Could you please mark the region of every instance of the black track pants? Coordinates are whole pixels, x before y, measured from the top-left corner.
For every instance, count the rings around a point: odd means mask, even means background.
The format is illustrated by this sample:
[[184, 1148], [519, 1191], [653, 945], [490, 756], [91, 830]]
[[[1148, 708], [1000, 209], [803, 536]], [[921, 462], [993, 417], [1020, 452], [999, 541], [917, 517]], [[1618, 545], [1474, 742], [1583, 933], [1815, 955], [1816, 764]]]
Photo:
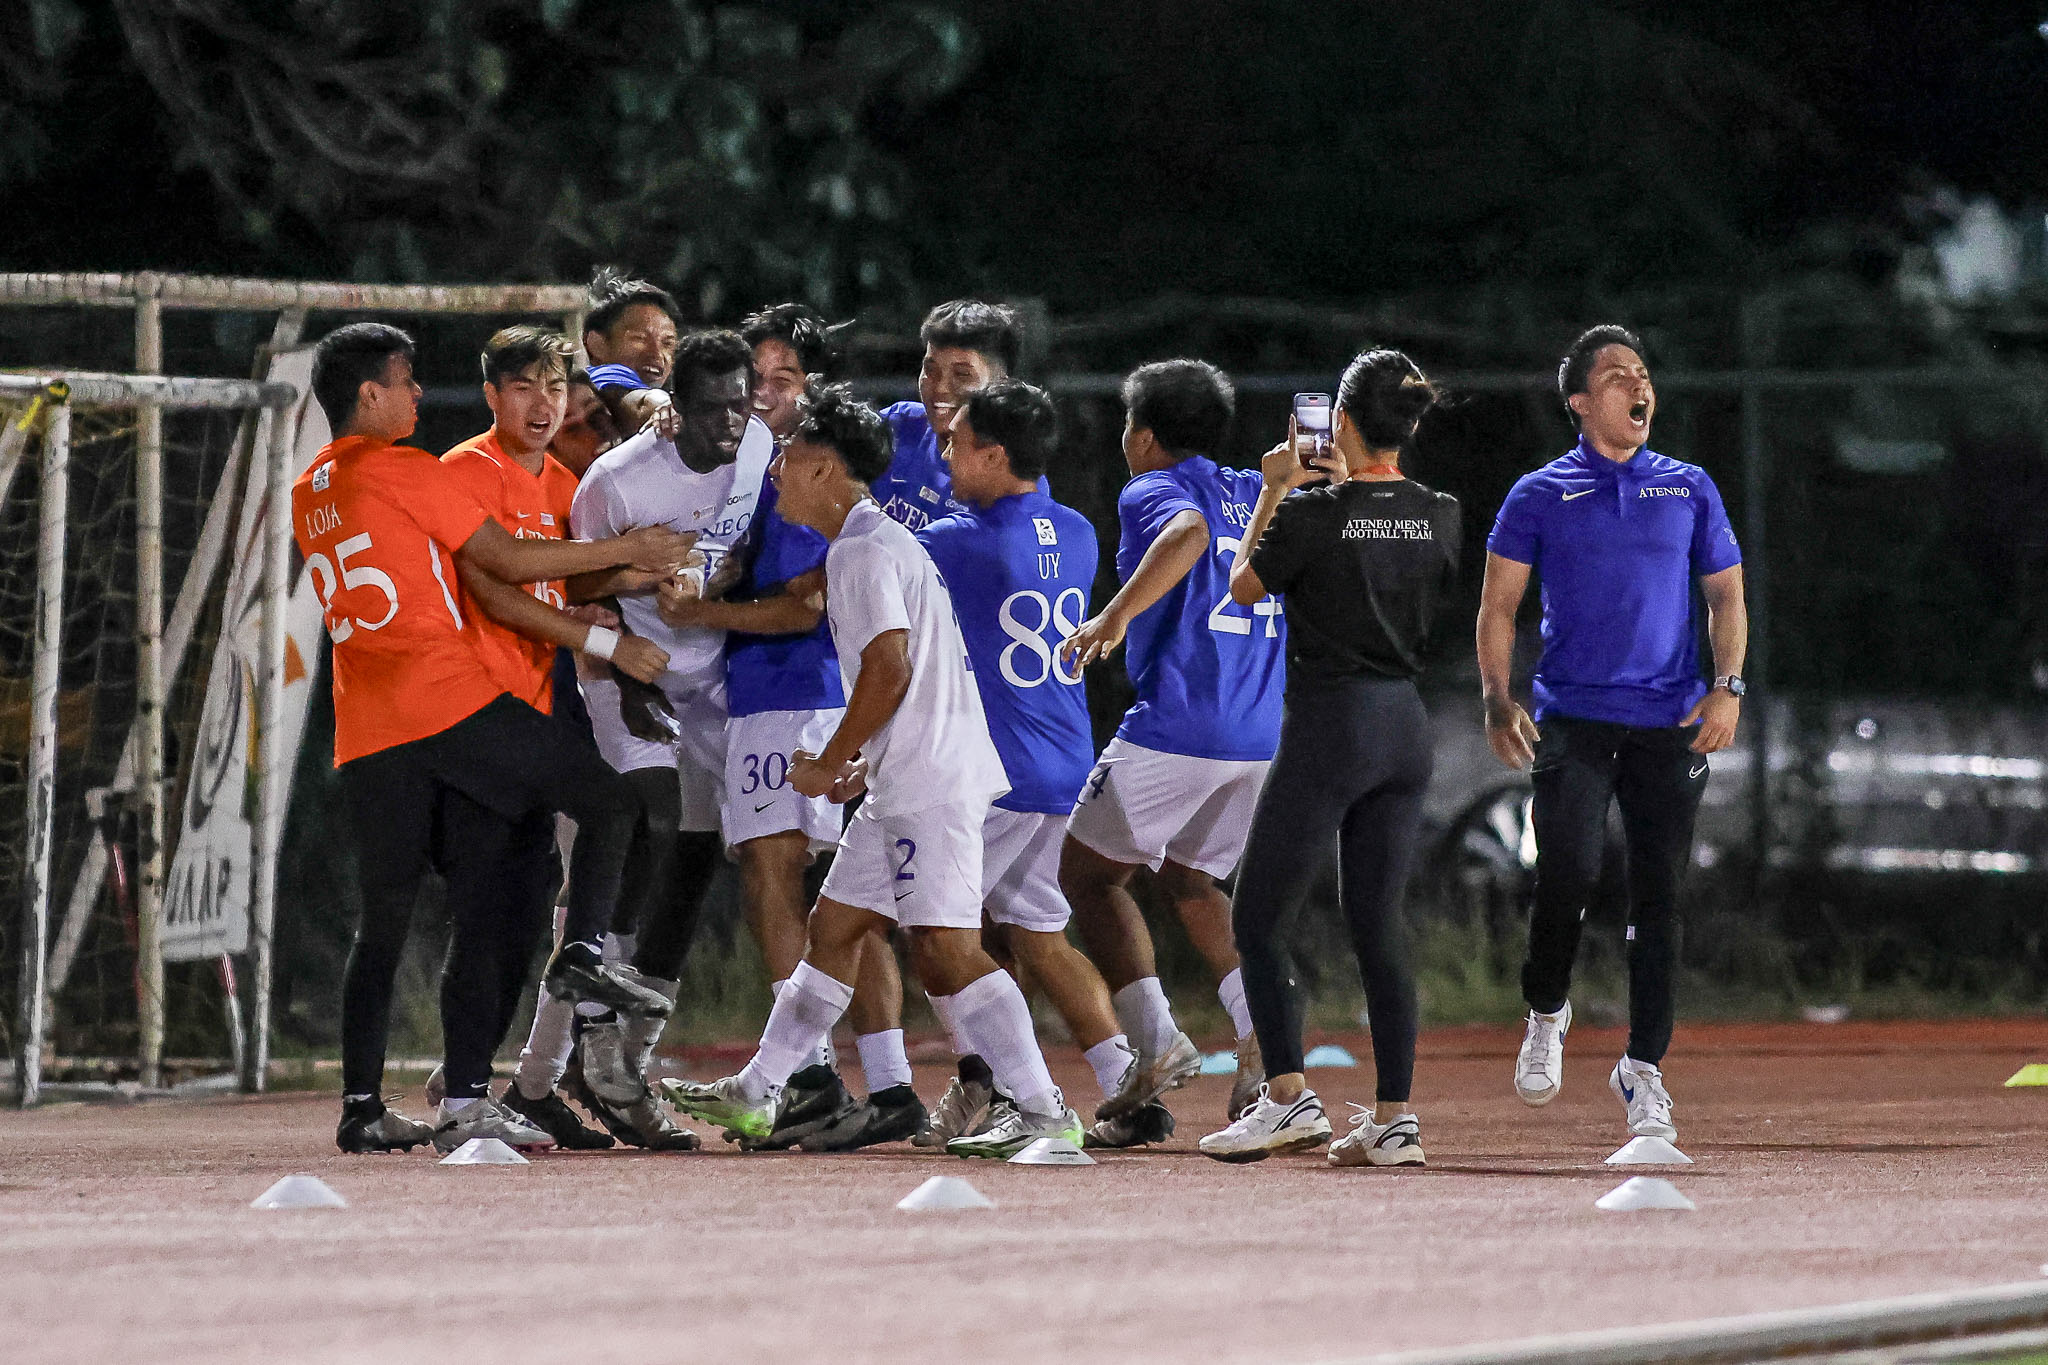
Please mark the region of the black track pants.
[[1566, 1001], [1585, 911], [1598, 885], [1609, 802], [1618, 803], [1626, 845], [1629, 909], [1630, 1035], [1626, 1053], [1636, 1060], [1660, 1065], [1673, 1031], [1678, 882], [1690, 852], [1695, 814], [1708, 779], [1708, 760], [1689, 749], [1696, 728], [1646, 728], [1552, 716], [1543, 721], [1533, 772], [1533, 815], [1538, 854], [1528, 951], [1522, 971], [1523, 996], [1532, 1009], [1552, 1014]]
[[534, 951], [549, 929], [559, 861], [554, 842], [554, 812], [540, 807], [511, 822], [454, 789], [446, 789], [440, 805], [436, 861], [446, 881], [451, 930], [441, 981], [440, 1003], [447, 1094], [455, 1099], [486, 1095], [493, 1059], [523, 994]]
[[1341, 902], [1365, 987], [1380, 1101], [1404, 1102], [1410, 1097], [1417, 1026], [1417, 1006], [1402, 902], [1432, 761], [1428, 718], [1412, 682], [1387, 680], [1288, 688], [1280, 745], [1260, 795], [1231, 911], [1248, 1004], [1268, 1076], [1303, 1071], [1302, 1000], [1287, 939], [1334, 846], [1339, 858]]
[[572, 860], [568, 938], [594, 941], [609, 927], [637, 805], [630, 787], [603, 761], [589, 737], [509, 696], [503, 696], [441, 733], [355, 759], [338, 770], [355, 849], [363, 912], [343, 982], [343, 1088], [346, 1095], [375, 1095], [382, 1081], [393, 986], [421, 881], [429, 869], [442, 794], [451, 788], [510, 822], [540, 809], [561, 811], [577, 821], [580, 830]]

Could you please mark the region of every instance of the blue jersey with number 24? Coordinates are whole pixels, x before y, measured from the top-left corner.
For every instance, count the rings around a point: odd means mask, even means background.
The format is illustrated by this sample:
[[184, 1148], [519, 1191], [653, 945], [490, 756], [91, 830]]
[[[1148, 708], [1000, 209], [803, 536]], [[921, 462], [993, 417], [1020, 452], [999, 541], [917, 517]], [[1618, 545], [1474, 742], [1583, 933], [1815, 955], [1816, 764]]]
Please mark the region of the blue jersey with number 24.
[[1279, 598], [1269, 596], [1245, 608], [1229, 599], [1229, 578], [1237, 548], [1262, 484], [1259, 472], [1224, 468], [1199, 455], [1131, 479], [1119, 497], [1120, 541], [1117, 556], [1118, 578], [1127, 581], [1168, 523], [1187, 509], [1197, 511], [1207, 523], [1211, 547], [1173, 589], [1130, 624], [1126, 641], [1126, 664], [1137, 698], [1118, 731], [1118, 738], [1147, 749], [1209, 759], [1244, 761], [1270, 760], [1277, 749], [1284, 687], [1285, 625]]
[[951, 593], [991, 735], [1010, 783], [1010, 792], [994, 804], [1005, 810], [1065, 815], [1071, 811], [1093, 761], [1092, 735], [1081, 677], [1057, 659], [1058, 643], [1088, 618], [1088, 596], [1097, 570], [1098, 552], [1094, 530], [1086, 518], [1040, 491], [1000, 499], [986, 509], [971, 508], [937, 520], [917, 533]]

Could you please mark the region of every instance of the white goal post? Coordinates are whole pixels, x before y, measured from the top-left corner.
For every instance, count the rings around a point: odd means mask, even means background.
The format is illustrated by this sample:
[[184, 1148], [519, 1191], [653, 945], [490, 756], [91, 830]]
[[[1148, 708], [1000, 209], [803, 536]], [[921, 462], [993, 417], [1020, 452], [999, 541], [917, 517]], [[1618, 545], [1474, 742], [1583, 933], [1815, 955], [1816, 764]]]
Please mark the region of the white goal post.
[[[293, 386], [234, 379], [162, 378], [165, 310], [276, 314], [269, 352], [286, 351], [297, 341], [308, 313], [420, 315], [553, 315], [579, 347], [587, 296], [582, 286], [509, 284], [405, 285], [248, 279], [147, 273], [0, 273], [0, 308], [130, 309], [134, 316], [133, 375], [36, 370], [0, 375], [0, 401], [46, 409], [39, 550], [61, 568], [72, 404], [134, 413], [136, 688], [133, 720], [112, 790], [131, 796], [138, 829], [134, 884], [140, 1080], [146, 1089], [163, 1084], [163, 953], [167, 866], [166, 813], [173, 777], [165, 771], [167, 688], [181, 664], [212, 564], [199, 575], [198, 594], [182, 593], [165, 635], [163, 515], [163, 414], [177, 410], [261, 410], [256, 450], [266, 453], [274, 490], [290, 487], [291, 423], [274, 419], [299, 398]], [[52, 951], [51, 837], [62, 581], [39, 559], [31, 698], [29, 825], [18, 1008], [18, 1097], [25, 1106], [35, 1100], [51, 1000], [62, 990], [110, 865], [107, 847], [96, 829], [70, 893]], [[255, 834], [255, 884], [250, 904], [253, 1046], [236, 1048], [243, 1090], [263, 1089], [269, 1050], [270, 938], [283, 807], [273, 800], [279, 762], [288, 783], [293, 754], [271, 754], [283, 627], [282, 594], [289, 595], [287, 503], [281, 496], [267, 506], [279, 519], [265, 532], [283, 534], [263, 566], [263, 681], [272, 708], [259, 723], [261, 827]], [[0, 500], [24, 449], [32, 412], [0, 431]]]
[[[21, 1046], [17, 1072], [20, 1101], [25, 1107], [39, 1098], [46, 1007], [52, 852], [72, 402], [125, 409], [260, 409], [269, 492], [262, 538], [262, 646], [256, 684], [259, 749], [255, 776], [259, 814], [251, 920], [255, 991], [255, 1060], [259, 1073], [267, 1057], [271, 927], [274, 921], [276, 852], [284, 814], [278, 792], [286, 759], [279, 744], [278, 703], [282, 685], [284, 612], [289, 544], [290, 425], [283, 416], [299, 397], [291, 385], [237, 380], [62, 372], [29, 375], [0, 373], [0, 399], [46, 400], [47, 424], [41, 446], [37, 568], [27, 776], [27, 861], [19, 1004]], [[145, 926], [137, 967], [145, 978], [144, 998], [161, 999], [162, 953]], [[152, 648], [140, 652], [144, 677], [161, 663]], [[145, 683], [137, 691], [162, 697], [161, 673], [153, 690]], [[146, 510], [138, 516], [139, 528], [154, 525]], [[138, 473], [138, 484], [146, 488], [149, 475]]]

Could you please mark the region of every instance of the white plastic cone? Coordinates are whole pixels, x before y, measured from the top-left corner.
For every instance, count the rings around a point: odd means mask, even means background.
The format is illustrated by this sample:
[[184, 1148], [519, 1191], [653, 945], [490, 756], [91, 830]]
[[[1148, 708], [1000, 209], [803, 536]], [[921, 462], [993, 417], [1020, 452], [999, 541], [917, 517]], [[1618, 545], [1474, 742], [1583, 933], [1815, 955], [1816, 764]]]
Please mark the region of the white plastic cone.
[[318, 1178], [308, 1174], [295, 1174], [280, 1179], [249, 1205], [258, 1210], [281, 1210], [311, 1208], [347, 1208], [347, 1203], [340, 1195]]
[[1694, 1164], [1691, 1158], [1666, 1139], [1654, 1136], [1640, 1136], [1633, 1139], [1606, 1159], [1606, 1165], [1687, 1165]]
[[471, 1138], [439, 1162], [444, 1165], [496, 1165], [529, 1164], [525, 1157], [498, 1138]]
[[1692, 1211], [1697, 1207], [1670, 1182], [1659, 1178], [1638, 1176], [1631, 1178], [1595, 1202], [1597, 1208], [1609, 1211], [1675, 1210]]
[[931, 1177], [896, 1205], [897, 1209], [915, 1211], [938, 1211], [994, 1208], [994, 1204], [963, 1178], [946, 1176]]
[[1035, 1140], [1007, 1160], [1011, 1164], [1032, 1164], [1077, 1166], [1097, 1164], [1093, 1159], [1067, 1139], [1055, 1137]]

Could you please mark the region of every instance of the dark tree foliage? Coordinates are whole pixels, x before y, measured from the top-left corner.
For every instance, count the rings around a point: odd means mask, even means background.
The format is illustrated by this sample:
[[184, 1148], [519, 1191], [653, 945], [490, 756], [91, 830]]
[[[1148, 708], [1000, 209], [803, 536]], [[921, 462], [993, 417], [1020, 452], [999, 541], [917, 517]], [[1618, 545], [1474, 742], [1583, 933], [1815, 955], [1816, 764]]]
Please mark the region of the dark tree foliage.
[[[621, 259], [677, 285], [707, 315], [723, 310], [727, 293], [797, 295], [829, 308], [907, 291], [913, 276], [907, 168], [878, 150], [866, 130], [876, 118], [918, 109], [959, 84], [976, 60], [970, 31], [941, 4], [615, 4], [589, 0], [307, 0], [257, 5], [228, 0], [111, 0], [112, 21], [77, 0], [29, 0], [0, 45], [0, 189], [47, 177], [62, 187], [93, 165], [127, 164], [183, 200], [194, 194], [263, 267], [371, 279], [581, 278], [595, 259]], [[191, 206], [178, 202], [166, 216], [191, 222]], [[95, 118], [92, 93], [115, 93]], [[155, 265], [189, 264], [159, 251]]]

